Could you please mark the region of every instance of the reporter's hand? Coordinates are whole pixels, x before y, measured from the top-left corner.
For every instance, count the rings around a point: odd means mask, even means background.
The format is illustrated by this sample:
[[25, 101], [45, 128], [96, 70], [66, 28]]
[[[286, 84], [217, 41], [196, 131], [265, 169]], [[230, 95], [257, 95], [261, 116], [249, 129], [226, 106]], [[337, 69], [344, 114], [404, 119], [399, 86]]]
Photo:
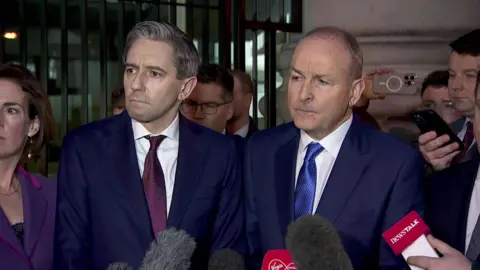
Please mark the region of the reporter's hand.
[[434, 131], [433, 131], [423, 134], [418, 138], [419, 146], [421, 152], [425, 160], [432, 166], [435, 171], [439, 171], [449, 167], [452, 160], [456, 155], [460, 153], [458, 143], [453, 143], [443, 146], [446, 143], [450, 140], [449, 136], [445, 135], [438, 137]]
[[376, 75], [390, 74], [395, 72], [391, 69], [383, 68], [377, 68], [363, 75], [363, 78], [365, 82], [365, 88], [362, 94], [362, 96], [366, 97], [368, 100], [383, 99], [385, 98], [385, 94], [382, 94], [374, 93], [373, 88], [373, 77]]
[[445, 243], [429, 235], [427, 239], [431, 246], [441, 253], [444, 256], [441, 258], [435, 258], [423, 256], [412, 256], [407, 259], [407, 264], [415, 266], [428, 270], [471, 270], [472, 266], [471, 262], [466, 258], [463, 254], [449, 246]]

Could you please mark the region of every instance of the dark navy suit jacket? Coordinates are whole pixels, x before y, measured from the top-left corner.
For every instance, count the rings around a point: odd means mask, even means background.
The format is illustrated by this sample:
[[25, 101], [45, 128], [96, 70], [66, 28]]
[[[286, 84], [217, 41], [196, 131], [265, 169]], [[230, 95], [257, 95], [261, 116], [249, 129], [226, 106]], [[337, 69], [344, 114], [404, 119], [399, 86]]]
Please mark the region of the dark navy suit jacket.
[[24, 222], [24, 232], [23, 247], [15, 234], [10, 223], [2, 210], [0, 210], [0, 269], [31, 270], [51, 270], [53, 266], [53, 247], [56, 200], [56, 181], [42, 176], [29, 174], [19, 167], [18, 172], [22, 194]]
[[[150, 244], [154, 240], [148, 210], [138, 166], [131, 122], [128, 112], [123, 114], [88, 124], [68, 134], [64, 140], [60, 161], [58, 195], [58, 213], [56, 226], [55, 257], [56, 269], [106, 269], [111, 262], [127, 262], [137, 270]], [[196, 239], [197, 249], [192, 260], [192, 269], [205, 269], [210, 251], [222, 248], [231, 248], [242, 253], [244, 242], [244, 229], [245, 219], [243, 191], [239, 164], [233, 141], [222, 135], [189, 121], [180, 114], [179, 127], [179, 148], [175, 182], [172, 201], [166, 226], [183, 229]]]
[[[424, 209], [424, 199], [423, 162], [420, 155], [416, 150], [364, 123], [355, 116], [343, 142], [318, 206], [316, 213], [326, 218], [333, 223], [340, 235], [343, 244], [355, 269], [408, 269], [402, 257], [396, 257], [380, 235], [412, 210], [417, 210], [422, 216]], [[288, 224], [293, 221], [294, 203], [295, 167], [301, 131], [291, 123], [253, 134], [246, 146], [245, 176], [247, 187], [247, 231], [251, 256], [260, 260], [268, 250], [285, 248], [285, 238]]]
[[479, 158], [478, 151], [475, 147], [470, 160], [456, 165], [439, 172], [433, 173], [427, 181], [427, 188], [426, 223], [430, 228], [432, 235], [450, 245], [450, 246], [463, 253], [465, 250], [467, 220], [471, 197], [479, 165]]

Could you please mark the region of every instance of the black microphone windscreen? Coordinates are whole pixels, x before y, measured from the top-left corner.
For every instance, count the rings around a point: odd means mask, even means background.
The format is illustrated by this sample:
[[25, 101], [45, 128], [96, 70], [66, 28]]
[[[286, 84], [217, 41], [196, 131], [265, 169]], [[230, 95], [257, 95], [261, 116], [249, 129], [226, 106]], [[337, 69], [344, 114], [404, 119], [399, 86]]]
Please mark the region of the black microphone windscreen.
[[228, 249], [220, 249], [215, 251], [214, 251], [212, 255], [210, 256], [208, 270], [245, 270], [245, 263], [242, 256], [234, 250]]
[[318, 216], [302, 216], [293, 223], [289, 225], [286, 240], [286, 246], [291, 255], [297, 270], [316, 270], [320, 269], [341, 270], [352, 270], [353, 268], [350, 260], [344, 249], [339, 236], [333, 225], [329, 221], [322, 217]]
[[133, 270], [133, 267], [128, 264], [129, 263], [119, 262], [115, 262], [117, 263], [113, 263], [108, 266], [107, 270]]
[[169, 228], [159, 234], [156, 241], [152, 243], [150, 248], [147, 252], [141, 265], [140, 270], [190, 270], [191, 258], [195, 250], [196, 246], [195, 240], [187, 232], [173, 228]]

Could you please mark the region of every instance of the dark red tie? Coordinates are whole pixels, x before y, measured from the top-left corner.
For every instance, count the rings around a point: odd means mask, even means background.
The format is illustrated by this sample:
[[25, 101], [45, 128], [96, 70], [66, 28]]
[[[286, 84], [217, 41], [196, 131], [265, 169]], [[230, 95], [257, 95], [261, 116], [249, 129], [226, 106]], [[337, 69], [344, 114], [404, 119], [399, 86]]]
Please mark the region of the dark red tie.
[[165, 137], [166, 136], [161, 135], [159, 136], [149, 136], [145, 137], [150, 141], [150, 147], [146, 157], [144, 165], [143, 182], [147, 201], [151, 220], [153, 231], [155, 236], [166, 228], [167, 214], [165, 181], [163, 171], [157, 155], [157, 149]]
[[454, 164], [460, 163], [465, 156], [473, 142], [474, 138], [473, 126], [472, 122], [467, 122], [466, 127], [467, 125], [466, 132], [463, 139], [464, 147], [462, 151], [456, 156], [455, 157], [452, 162]]

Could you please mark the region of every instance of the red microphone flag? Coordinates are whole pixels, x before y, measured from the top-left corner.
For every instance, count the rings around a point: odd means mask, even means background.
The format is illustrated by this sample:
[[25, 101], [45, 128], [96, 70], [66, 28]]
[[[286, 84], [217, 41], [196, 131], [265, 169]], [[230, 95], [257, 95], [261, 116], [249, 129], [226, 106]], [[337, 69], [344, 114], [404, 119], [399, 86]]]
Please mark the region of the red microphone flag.
[[415, 211], [412, 211], [389, 229], [382, 234], [383, 237], [387, 242], [396, 255], [399, 255], [416, 240], [421, 236], [425, 234], [426, 236], [429, 232], [429, 228]]

